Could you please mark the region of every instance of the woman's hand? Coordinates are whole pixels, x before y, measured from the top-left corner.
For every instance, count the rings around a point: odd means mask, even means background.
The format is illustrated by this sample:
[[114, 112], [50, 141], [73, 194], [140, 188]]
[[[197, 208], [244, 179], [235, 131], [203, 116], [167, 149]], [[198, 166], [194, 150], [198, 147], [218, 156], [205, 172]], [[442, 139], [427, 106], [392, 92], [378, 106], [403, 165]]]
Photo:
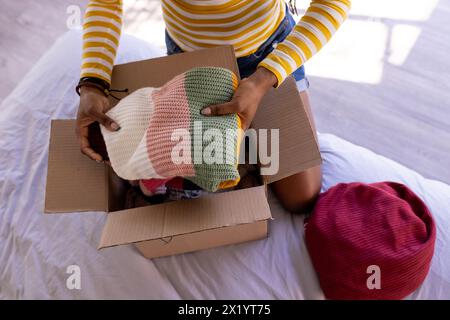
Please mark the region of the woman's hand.
[[109, 102], [107, 97], [98, 89], [85, 86], [80, 88], [80, 103], [77, 116], [76, 125], [76, 132], [80, 147], [82, 153], [86, 155], [93, 160], [99, 162], [103, 161], [102, 156], [93, 150], [90, 145], [88, 137], [88, 129], [89, 125], [96, 121], [105, 126], [109, 131], [116, 131], [121, 128], [112, 119], [105, 115], [109, 108]]
[[210, 106], [203, 109], [202, 114], [206, 116], [217, 115], [222, 115], [236, 113], [241, 117], [242, 121], [243, 129], [247, 129], [250, 125], [255, 115], [260, 102], [268, 90], [277, 83], [277, 78], [272, 72], [267, 69], [261, 67], [248, 78], [242, 79], [233, 96], [232, 100], [226, 103]]

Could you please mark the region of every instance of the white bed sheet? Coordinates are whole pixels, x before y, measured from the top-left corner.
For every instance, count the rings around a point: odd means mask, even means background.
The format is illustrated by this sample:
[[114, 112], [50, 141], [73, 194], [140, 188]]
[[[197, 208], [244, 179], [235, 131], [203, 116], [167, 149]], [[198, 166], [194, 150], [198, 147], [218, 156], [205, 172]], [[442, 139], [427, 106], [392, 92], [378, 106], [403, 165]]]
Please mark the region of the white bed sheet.
[[[103, 213], [82, 213], [47, 215], [43, 213], [50, 119], [75, 117], [78, 98], [73, 90], [79, 73], [81, 39], [80, 32], [72, 31], [61, 38], [30, 72], [0, 107], [0, 298], [5, 299], [139, 298], [168, 299], [322, 299], [323, 295], [320, 289], [303, 241], [303, 218], [286, 213], [270, 195], [270, 202], [275, 220], [270, 223], [270, 236], [264, 240], [169, 257], [150, 260], [143, 258], [132, 245], [117, 247], [100, 251], [96, 249], [105, 217]], [[324, 190], [339, 182], [361, 181], [370, 182], [389, 180], [405, 183], [424, 199], [433, 213], [437, 226], [436, 248], [430, 272], [422, 286], [408, 298], [415, 299], [450, 299], [450, 187], [440, 182], [425, 179], [418, 174], [390, 160], [329, 134], [319, 134], [323, 159]], [[119, 52], [118, 64], [162, 55], [161, 51], [144, 42], [124, 35]], [[76, 264], [81, 269], [81, 290], [70, 290], [66, 287], [67, 267]]]

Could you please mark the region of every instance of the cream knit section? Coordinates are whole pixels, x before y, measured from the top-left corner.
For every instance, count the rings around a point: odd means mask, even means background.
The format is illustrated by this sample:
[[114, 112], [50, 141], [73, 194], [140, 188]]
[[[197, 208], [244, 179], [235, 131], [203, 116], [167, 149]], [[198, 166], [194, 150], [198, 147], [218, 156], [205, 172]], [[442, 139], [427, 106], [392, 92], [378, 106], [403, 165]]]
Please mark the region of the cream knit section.
[[101, 125], [101, 129], [112, 166], [117, 175], [124, 179], [132, 180], [156, 178], [163, 178], [156, 173], [149, 159], [147, 149], [147, 137], [146, 133], [151, 119], [153, 115], [154, 107], [152, 99], [152, 93], [155, 88], [142, 88], [134, 92], [120, 101], [114, 108], [107, 112], [107, 115], [117, 122], [121, 128], [119, 131], [111, 132]]

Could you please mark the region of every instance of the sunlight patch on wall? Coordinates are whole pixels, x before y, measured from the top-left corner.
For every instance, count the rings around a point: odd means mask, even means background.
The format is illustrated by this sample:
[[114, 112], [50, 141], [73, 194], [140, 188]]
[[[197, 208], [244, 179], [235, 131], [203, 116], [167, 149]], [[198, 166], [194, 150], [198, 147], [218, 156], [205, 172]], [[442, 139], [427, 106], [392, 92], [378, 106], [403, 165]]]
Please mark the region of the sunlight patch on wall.
[[335, 35], [326, 46], [309, 61], [305, 64], [307, 75], [363, 83], [376, 84], [380, 82], [383, 74], [383, 63], [388, 35], [388, 28], [381, 22], [353, 20], [349, 19], [342, 25], [340, 30]]
[[400, 24], [393, 26], [390, 40], [388, 62], [394, 65], [400, 66], [405, 62], [408, 56], [421, 33], [421, 29], [415, 26]]
[[402, 20], [423, 21], [428, 20], [438, 3], [438, 0], [377, 0], [373, 1], [367, 0], [352, 0], [352, 5], [351, 14], [356, 15], [361, 15], [371, 17], [394, 19]]
[[[439, 0], [352, 0], [352, 2], [350, 14], [360, 16], [381, 18], [401, 20], [420, 21], [427, 21], [436, 7]], [[300, 10], [305, 10], [309, 6], [310, 0], [297, 0], [297, 8]]]

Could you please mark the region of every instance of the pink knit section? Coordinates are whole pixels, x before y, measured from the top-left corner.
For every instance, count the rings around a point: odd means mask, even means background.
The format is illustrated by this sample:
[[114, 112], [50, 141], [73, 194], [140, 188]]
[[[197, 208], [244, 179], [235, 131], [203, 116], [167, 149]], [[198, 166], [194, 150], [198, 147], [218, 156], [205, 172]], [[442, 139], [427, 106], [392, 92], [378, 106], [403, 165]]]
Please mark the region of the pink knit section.
[[[152, 93], [152, 97], [154, 104], [154, 113], [149, 125], [147, 133], [147, 150], [149, 158], [157, 174], [166, 177], [170, 177], [181, 176], [186, 177], [195, 176], [195, 170], [192, 161], [187, 164], [175, 164], [172, 160], [172, 151], [179, 141], [171, 141], [172, 133], [178, 129], [190, 130], [190, 111], [187, 97], [185, 89], [185, 78], [183, 74], [176, 77], [158, 90], [156, 90]], [[187, 149], [191, 149], [190, 143]], [[193, 159], [189, 155], [189, 160]]]

